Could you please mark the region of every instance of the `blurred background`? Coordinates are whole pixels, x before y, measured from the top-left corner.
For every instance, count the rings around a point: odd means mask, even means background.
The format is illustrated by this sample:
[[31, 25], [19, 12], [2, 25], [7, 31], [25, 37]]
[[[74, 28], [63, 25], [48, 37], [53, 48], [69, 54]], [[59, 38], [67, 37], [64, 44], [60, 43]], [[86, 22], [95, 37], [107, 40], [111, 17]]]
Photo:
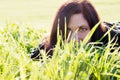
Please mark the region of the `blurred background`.
[[[0, 0], [0, 24], [6, 23], [17, 22], [21, 23], [30, 24], [37, 27], [38, 26], [45, 26], [49, 27], [51, 26], [55, 15], [57, 10], [60, 6], [60, 5], [66, 1], [68, 0]], [[90, 0], [93, 4], [97, 10], [100, 17], [102, 21], [115, 22], [120, 21], [120, 0]]]

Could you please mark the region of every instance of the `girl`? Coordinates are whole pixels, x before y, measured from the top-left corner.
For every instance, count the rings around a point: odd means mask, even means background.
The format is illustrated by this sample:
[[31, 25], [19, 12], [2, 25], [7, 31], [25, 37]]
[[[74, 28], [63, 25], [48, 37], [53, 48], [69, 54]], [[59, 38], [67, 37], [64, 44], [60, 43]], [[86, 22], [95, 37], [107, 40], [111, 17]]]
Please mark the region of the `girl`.
[[[31, 54], [31, 58], [39, 59], [40, 57], [39, 50], [42, 49], [47, 50], [45, 51], [49, 53], [47, 55], [51, 56], [53, 55], [53, 51], [50, 49], [54, 48], [57, 42], [57, 30], [59, 25], [59, 30], [61, 33], [60, 35], [62, 36], [63, 40], [65, 40], [65, 36], [64, 38], [65, 32], [67, 32], [66, 36], [67, 38], [70, 33], [69, 39], [68, 42], [69, 40], [74, 38], [76, 40], [74, 41], [80, 42], [78, 41], [83, 40], [93, 27], [99, 22], [100, 22], [100, 19], [97, 12], [96, 11], [94, 7], [89, 1], [85, 0], [80, 0], [78, 1], [74, 0], [72, 1], [68, 1], [66, 2], [59, 8], [57, 13], [53, 22], [52, 29], [50, 33], [50, 35], [49, 39], [45, 40], [45, 42], [42, 42], [37, 49], [38, 50], [36, 50]], [[89, 41], [90, 42], [94, 42], [98, 40], [105, 34], [106, 30], [106, 28], [100, 23], [96, 30]], [[107, 36], [105, 37], [100, 41], [104, 44], [108, 42], [108, 37]], [[119, 38], [118, 39], [118, 43], [120, 46], [120, 38]], [[76, 35], [75, 33], [74, 35], [75, 31], [77, 31]], [[112, 36], [116, 35], [115, 34], [111, 33], [113, 34]], [[65, 30], [65, 26], [67, 27]], [[120, 35], [117, 36], [119, 36], [120, 37]]]

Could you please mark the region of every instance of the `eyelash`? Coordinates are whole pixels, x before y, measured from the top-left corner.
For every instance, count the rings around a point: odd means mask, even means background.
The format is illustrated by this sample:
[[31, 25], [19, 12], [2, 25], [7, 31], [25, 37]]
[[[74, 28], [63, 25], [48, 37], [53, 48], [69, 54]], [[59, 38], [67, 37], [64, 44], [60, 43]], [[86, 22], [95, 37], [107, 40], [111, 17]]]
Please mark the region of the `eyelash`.
[[86, 31], [88, 29], [86, 28], [81, 27], [77, 30], [80, 31]]
[[[86, 31], [87, 29], [88, 28], [80, 27], [79, 26], [78, 31], [83, 32], [81, 31]], [[72, 31], [72, 30], [68, 28], [68, 30], [67, 28], [68, 32]]]

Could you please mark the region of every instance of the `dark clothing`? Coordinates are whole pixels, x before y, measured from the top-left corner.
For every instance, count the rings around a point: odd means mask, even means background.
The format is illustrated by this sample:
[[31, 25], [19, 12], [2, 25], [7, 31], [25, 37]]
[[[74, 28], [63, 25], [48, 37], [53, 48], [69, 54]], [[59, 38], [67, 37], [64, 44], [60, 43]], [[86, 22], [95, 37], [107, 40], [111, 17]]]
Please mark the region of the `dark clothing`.
[[[106, 31], [108, 31], [112, 26], [116, 26], [110, 31], [110, 35], [112, 39], [114, 36], [115, 38], [113, 42], [116, 41], [116, 39], [119, 39], [117, 40], [117, 43], [120, 46], [120, 22], [117, 23], [108, 23], [108, 22], [104, 22], [105, 25], [106, 25]], [[108, 38], [108, 37], [107, 38]], [[108, 40], [108, 39], [107, 40]]]
[[46, 52], [46, 56], [47, 54], [48, 58], [51, 58], [52, 56], [53, 50], [49, 48], [45, 49], [45, 45], [42, 43], [43, 44], [39, 44], [38, 47], [39, 48], [37, 48], [32, 52], [31, 53], [31, 59], [36, 60], [42, 59], [42, 54], [40, 54], [40, 50], [45, 50]]
[[44, 44], [39, 44], [38, 48], [35, 49], [31, 54], [31, 59], [42, 59], [42, 55], [40, 54], [40, 50], [44, 49], [42, 50], [44, 50], [45, 46], [44, 48]]

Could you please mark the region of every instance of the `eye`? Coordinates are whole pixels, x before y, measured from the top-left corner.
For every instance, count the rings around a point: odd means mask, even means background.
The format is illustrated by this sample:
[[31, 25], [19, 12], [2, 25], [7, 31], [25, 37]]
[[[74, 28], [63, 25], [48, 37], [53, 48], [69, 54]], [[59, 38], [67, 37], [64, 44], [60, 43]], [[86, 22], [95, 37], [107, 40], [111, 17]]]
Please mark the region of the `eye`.
[[87, 28], [81, 27], [79, 27], [78, 31], [83, 32], [87, 31]]

